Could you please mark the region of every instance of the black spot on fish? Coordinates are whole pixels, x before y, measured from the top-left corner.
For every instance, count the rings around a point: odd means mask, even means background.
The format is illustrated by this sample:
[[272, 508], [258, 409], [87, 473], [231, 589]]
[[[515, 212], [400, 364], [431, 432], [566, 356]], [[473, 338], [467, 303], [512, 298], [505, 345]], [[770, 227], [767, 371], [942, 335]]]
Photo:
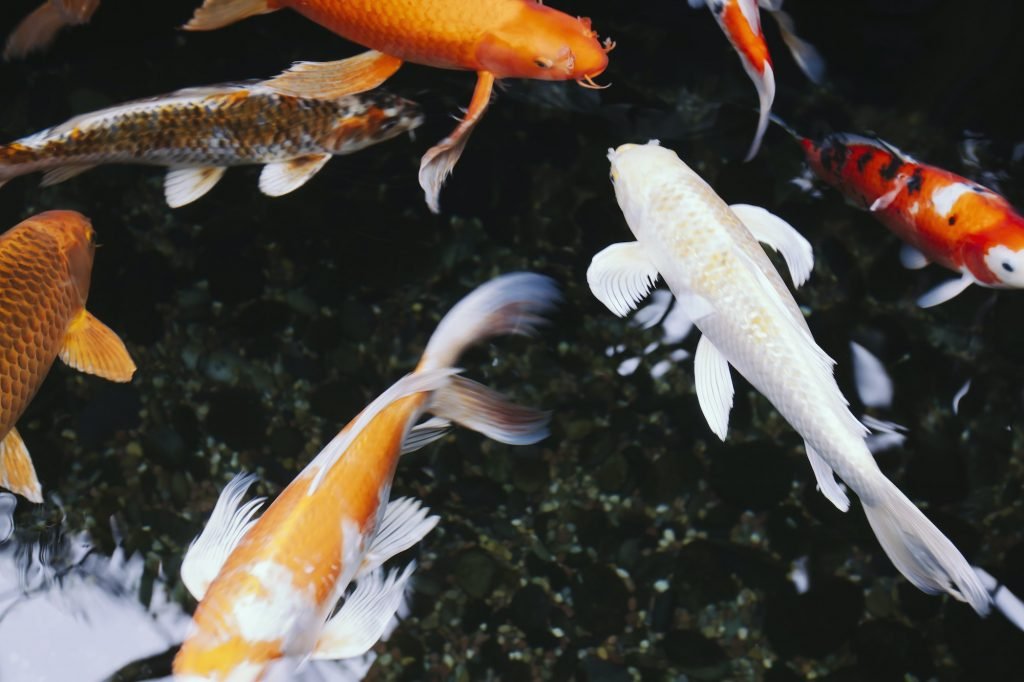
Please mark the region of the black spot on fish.
[[923, 182], [923, 170], [921, 167], [917, 167], [908, 181], [906, 185], [908, 196], [912, 196], [916, 193], [920, 192]]
[[955, 225], [955, 224], [957, 220], [957, 216], [953, 215], [948, 218], [948, 225], [952, 226]]
[[971, 187], [971, 189], [975, 192], [980, 194], [984, 194], [988, 192], [987, 191], [986, 188], [976, 185]]
[[827, 139], [823, 145], [823, 150], [821, 154], [821, 162], [823, 169], [830, 173], [839, 175], [849, 155], [849, 148], [844, 144], [834, 139]]
[[874, 156], [874, 151], [870, 150], [864, 152], [857, 161], [857, 168], [859, 173], [863, 174], [866, 166]]
[[880, 170], [880, 177], [887, 181], [891, 181], [897, 176], [899, 169], [903, 166], [903, 162], [899, 157], [893, 156], [890, 162]]
[[725, 0], [717, 0], [712, 3], [710, 7], [711, 11], [715, 14], [720, 14], [724, 11], [725, 5]]

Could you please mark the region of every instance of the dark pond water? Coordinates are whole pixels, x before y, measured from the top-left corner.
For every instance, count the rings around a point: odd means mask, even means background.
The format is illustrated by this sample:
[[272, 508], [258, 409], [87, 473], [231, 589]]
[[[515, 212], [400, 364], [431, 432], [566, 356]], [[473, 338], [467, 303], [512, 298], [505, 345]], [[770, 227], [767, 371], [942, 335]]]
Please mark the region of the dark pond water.
[[[974, 289], [930, 311], [915, 308], [914, 298], [949, 275], [938, 268], [902, 270], [895, 236], [826, 188], [816, 197], [791, 182], [803, 169], [799, 147], [774, 126], [754, 162], [741, 164], [755, 126], [755, 91], [711, 15], [679, 1], [551, 0], [560, 10], [591, 16], [598, 31], [617, 40], [603, 92], [515, 82], [500, 92], [442, 195], [442, 215], [428, 213], [415, 180], [420, 154], [449, 131], [451, 114], [469, 101], [473, 75], [406, 66], [386, 86], [423, 104], [429, 117], [418, 133], [330, 163], [307, 187], [277, 200], [258, 194], [256, 169], [233, 170], [207, 197], [179, 211], [164, 206], [160, 170], [108, 166], [47, 190], [24, 178], [0, 190], [0, 223], [6, 228], [43, 209], [72, 208], [90, 215], [100, 235], [89, 308], [123, 337], [141, 369], [131, 386], [118, 386], [56, 366], [19, 425], [48, 496], [42, 507], [18, 500], [13, 537], [0, 552], [5, 619], [38, 605], [13, 628], [32, 645], [4, 638], [2, 680], [97, 679], [138, 657], [152, 661], [126, 668], [118, 681], [165, 676], [191, 601], [178, 579], [179, 562], [226, 481], [241, 468], [260, 475], [259, 493], [275, 495], [344, 423], [413, 365], [440, 316], [469, 289], [498, 273], [530, 268], [558, 279], [566, 298], [552, 325], [537, 340], [503, 339], [464, 358], [468, 374], [553, 413], [552, 436], [535, 447], [512, 449], [463, 431], [402, 460], [393, 492], [423, 498], [443, 521], [411, 554], [419, 561], [409, 615], [379, 652], [371, 680], [974, 680], [1018, 677], [1021, 633], [998, 613], [984, 620], [954, 600], [921, 594], [900, 577], [881, 551], [857, 505], [843, 516], [817, 493], [799, 439], [761, 397], [740, 381], [727, 444], [718, 443], [699, 413], [691, 373], [695, 334], [683, 340], [615, 318], [589, 294], [584, 272], [597, 250], [629, 237], [607, 178], [606, 148], [657, 137], [703, 175], [727, 201], [763, 205], [792, 222], [815, 246], [814, 276], [797, 297], [820, 344], [837, 359], [840, 384], [860, 415], [849, 345], [854, 340], [880, 358], [895, 383], [893, 406], [868, 413], [908, 426], [907, 442], [878, 456], [880, 464], [978, 566], [1024, 595], [1024, 448], [1020, 420], [1024, 397], [1024, 294]], [[830, 74], [821, 89], [804, 80], [766, 19], [780, 86], [774, 110], [801, 131], [873, 132], [922, 159], [984, 182], [1024, 206], [1022, 3], [1005, 0], [861, 0], [856, 2], [788, 1], [800, 33], [824, 54]], [[355, 54], [356, 48], [291, 12], [253, 19], [217, 33], [190, 34], [177, 30], [197, 3], [106, 0], [90, 26], [68, 31], [46, 55], [0, 66], [0, 137], [8, 141], [101, 106], [188, 86], [273, 75], [295, 60], [325, 60]], [[0, 9], [3, 35], [37, 0], [8, 0]], [[50, 670], [57, 655], [80, 661], [77, 677]], [[60, 596], [80, 582], [103, 589], [87, 597]], [[972, 385], [954, 414], [952, 398], [968, 379]]]

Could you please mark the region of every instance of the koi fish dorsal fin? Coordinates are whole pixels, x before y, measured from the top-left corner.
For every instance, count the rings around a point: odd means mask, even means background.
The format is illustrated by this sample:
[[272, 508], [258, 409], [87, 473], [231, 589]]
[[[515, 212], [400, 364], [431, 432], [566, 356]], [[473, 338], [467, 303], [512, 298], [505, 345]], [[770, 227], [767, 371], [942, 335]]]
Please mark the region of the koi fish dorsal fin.
[[355, 577], [356, 580], [374, 571], [387, 560], [416, 544], [438, 524], [440, 517], [435, 515], [429, 516], [429, 509], [421, 505], [419, 501], [412, 498], [399, 498], [388, 503], [385, 512], [370, 546], [368, 547]]
[[730, 209], [758, 241], [781, 253], [786, 263], [795, 287], [799, 287], [807, 281], [813, 269], [813, 250], [809, 242], [794, 228], [789, 223], [761, 207], [743, 204], [733, 204]]
[[191, 20], [182, 27], [186, 30], [201, 31], [218, 29], [249, 17], [276, 11], [276, 8], [271, 8], [269, 0], [205, 0], [204, 4], [196, 10]]
[[890, 143], [880, 138], [876, 137], [866, 136], [853, 133], [837, 132], [829, 135], [828, 137], [846, 146], [855, 145], [861, 145], [870, 146], [881, 150], [891, 154], [897, 157], [906, 163], [919, 163], [913, 157]]
[[218, 499], [208, 522], [201, 534], [193, 541], [186, 553], [181, 566], [181, 579], [190, 593], [197, 601], [203, 598], [209, 586], [219, 573], [224, 563], [255, 522], [254, 518], [265, 499], [261, 497], [242, 504], [242, 500], [249, 488], [256, 480], [256, 475], [239, 473], [227, 484]]
[[398, 70], [403, 63], [400, 59], [374, 50], [370, 50], [349, 58], [328, 62], [297, 62], [290, 68], [274, 78], [263, 81], [263, 85], [283, 94], [314, 99], [334, 99], [367, 91], [379, 86]]
[[616, 315], [623, 317], [636, 308], [638, 303], [644, 299], [657, 282], [659, 273], [639, 242], [625, 242], [610, 245], [594, 256], [587, 272], [587, 281], [594, 295]]
[[12, 427], [0, 443], [0, 486], [24, 497], [33, 503], [41, 504], [43, 500], [40, 485], [30, 456], [25, 445], [16, 428]]
[[69, 325], [59, 356], [64, 363], [80, 371], [120, 383], [129, 382], [137, 368], [120, 338], [109, 328], [87, 311], [83, 309]]

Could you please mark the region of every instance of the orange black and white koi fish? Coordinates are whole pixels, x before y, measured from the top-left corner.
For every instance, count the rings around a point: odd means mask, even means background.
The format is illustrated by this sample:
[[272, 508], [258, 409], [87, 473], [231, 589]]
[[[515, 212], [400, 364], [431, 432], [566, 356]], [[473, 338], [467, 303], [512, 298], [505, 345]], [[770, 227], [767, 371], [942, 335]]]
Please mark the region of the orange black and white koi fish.
[[505, 78], [573, 80], [588, 87], [598, 87], [592, 80], [608, 67], [607, 53], [615, 44], [608, 40], [600, 44], [589, 19], [572, 17], [533, 0], [297, 0], [207, 0], [185, 27], [190, 30], [212, 30], [250, 16], [291, 8], [345, 38], [372, 49], [355, 59], [319, 64], [300, 64], [273, 82], [281, 90], [309, 96], [368, 90], [386, 80], [406, 61], [446, 69], [471, 70], [477, 73], [476, 87], [464, 118], [450, 135], [429, 150], [422, 158], [419, 179], [431, 211], [438, 212], [440, 187], [454, 167], [489, 103], [495, 80]]
[[259, 81], [185, 89], [163, 96], [130, 102], [83, 115], [0, 148], [0, 185], [19, 175], [43, 171], [43, 186], [55, 184], [103, 163], [134, 163], [171, 167], [165, 179], [165, 197], [170, 207], [180, 207], [202, 197], [221, 179], [227, 167], [252, 164], [266, 164], [259, 180], [260, 191], [270, 196], [284, 195], [304, 185], [335, 155], [349, 154], [413, 129], [423, 121], [417, 104], [379, 91], [326, 99], [309, 99], [281, 93]]
[[[178, 680], [286, 680], [305, 659], [342, 659], [361, 655], [375, 643], [400, 604], [411, 570], [384, 575], [380, 564], [418, 542], [439, 520], [413, 499], [388, 500], [399, 455], [437, 439], [453, 421], [506, 444], [529, 444], [546, 437], [548, 414], [510, 404], [502, 395], [462, 377], [453, 365], [468, 346], [498, 334], [530, 334], [554, 303], [558, 293], [548, 277], [518, 272], [491, 280], [464, 298], [441, 320], [415, 370], [379, 396], [339, 433], [266, 510], [258, 520], [253, 520], [259, 501], [240, 502], [253, 478], [237, 476], [224, 490], [207, 527], [188, 552], [182, 566], [182, 579], [199, 602], [192, 627], [172, 666]], [[414, 426], [426, 411], [436, 417]], [[356, 589], [345, 596], [351, 581]]]
[[760, 106], [760, 114], [754, 140], [745, 160], [749, 161], [757, 154], [768, 124], [776, 87], [772, 62], [761, 26], [759, 8], [770, 12], [778, 24], [783, 38], [797, 63], [811, 81], [820, 83], [824, 75], [824, 62], [815, 48], [795, 35], [793, 22], [790, 16], [781, 10], [782, 0], [688, 0], [691, 7], [697, 8], [706, 4], [737, 52], [746, 72], [753, 82], [758, 93]]
[[917, 269], [934, 262], [960, 274], [960, 278], [947, 281], [920, 297], [918, 304], [927, 308], [948, 301], [973, 284], [994, 288], [1024, 288], [1024, 219], [1004, 197], [966, 178], [943, 169], [918, 162], [885, 142], [849, 134], [830, 134], [819, 143], [797, 136], [813, 171], [826, 182], [839, 190], [851, 203], [868, 210], [905, 242], [900, 259], [906, 268]]
[[9, 60], [21, 58], [33, 52], [42, 50], [51, 44], [60, 30], [67, 26], [86, 24], [98, 8], [101, 0], [47, 0], [21, 21], [8, 38], [3, 54], [5, 60]]
[[75, 211], [48, 211], [23, 221], [0, 236], [0, 485], [37, 503], [42, 503], [42, 491], [28, 451], [15, 426], [42, 383], [55, 359], [59, 356], [68, 366], [117, 382], [129, 382], [136, 367], [118, 336], [86, 310], [95, 248], [95, 233], [88, 219]]

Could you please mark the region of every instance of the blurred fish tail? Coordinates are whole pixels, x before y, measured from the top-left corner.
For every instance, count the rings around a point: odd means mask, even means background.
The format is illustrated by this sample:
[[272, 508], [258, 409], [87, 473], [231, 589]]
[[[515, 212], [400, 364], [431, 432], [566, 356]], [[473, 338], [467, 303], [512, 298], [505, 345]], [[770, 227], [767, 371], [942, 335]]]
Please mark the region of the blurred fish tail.
[[31, 53], [43, 50], [51, 44], [60, 30], [68, 26], [87, 22], [98, 5], [98, 0], [88, 0], [84, 2], [71, 2], [67, 10], [57, 3], [46, 1], [22, 20], [8, 37], [3, 54], [4, 59], [8, 61], [23, 58]]
[[277, 7], [272, 7], [272, 0], [207, 0], [194, 14], [192, 19], [183, 26], [185, 30], [201, 31], [218, 29], [249, 17], [276, 11]]

